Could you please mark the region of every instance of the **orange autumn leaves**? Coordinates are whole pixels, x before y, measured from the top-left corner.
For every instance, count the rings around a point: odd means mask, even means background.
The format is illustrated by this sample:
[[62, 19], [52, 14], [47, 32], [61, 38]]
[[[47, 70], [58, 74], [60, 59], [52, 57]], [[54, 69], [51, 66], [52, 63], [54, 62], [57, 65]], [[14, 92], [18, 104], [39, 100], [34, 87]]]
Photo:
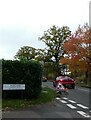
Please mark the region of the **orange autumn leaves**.
[[85, 72], [89, 70], [90, 70], [91, 65], [90, 60], [91, 62], [91, 28], [87, 25], [82, 26], [84, 27], [79, 27], [75, 33], [71, 35], [71, 36], [64, 44], [64, 49], [66, 53], [65, 57], [60, 60], [60, 63], [63, 64], [67, 64], [69, 68], [69, 69], [71, 72], [74, 71], [85, 71]]

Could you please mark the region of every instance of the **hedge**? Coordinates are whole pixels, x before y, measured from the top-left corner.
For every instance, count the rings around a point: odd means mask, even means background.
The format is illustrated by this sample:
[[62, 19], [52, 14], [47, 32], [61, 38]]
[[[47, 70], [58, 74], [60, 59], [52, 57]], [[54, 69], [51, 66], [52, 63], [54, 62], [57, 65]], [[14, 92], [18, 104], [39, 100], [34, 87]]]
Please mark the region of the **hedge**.
[[25, 62], [14, 60], [16, 61], [8, 60], [2, 60], [2, 85], [5, 84], [25, 84], [25, 90], [3, 90], [2, 93], [2, 97], [5, 98], [18, 98], [22, 97], [28, 99], [36, 97], [40, 94], [41, 90], [41, 85], [42, 69], [40, 63], [35, 61], [29, 61]]

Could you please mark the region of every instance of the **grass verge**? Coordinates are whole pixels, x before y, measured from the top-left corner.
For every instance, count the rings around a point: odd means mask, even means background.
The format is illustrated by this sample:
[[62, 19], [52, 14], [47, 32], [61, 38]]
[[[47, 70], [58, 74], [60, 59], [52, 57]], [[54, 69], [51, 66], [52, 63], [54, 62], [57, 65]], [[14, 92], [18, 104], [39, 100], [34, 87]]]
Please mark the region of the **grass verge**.
[[9, 110], [22, 108], [31, 107], [31, 105], [34, 105], [47, 103], [53, 101], [56, 95], [56, 92], [50, 88], [46, 87], [42, 88], [42, 89], [41, 93], [37, 99], [32, 99], [28, 100], [24, 99], [3, 99], [2, 102], [2, 110], [4, 111], [5, 110]]
[[84, 87], [91, 88], [91, 82], [90, 82], [87, 84], [83, 82], [79, 82], [75, 85], [81, 86], [79, 87]]

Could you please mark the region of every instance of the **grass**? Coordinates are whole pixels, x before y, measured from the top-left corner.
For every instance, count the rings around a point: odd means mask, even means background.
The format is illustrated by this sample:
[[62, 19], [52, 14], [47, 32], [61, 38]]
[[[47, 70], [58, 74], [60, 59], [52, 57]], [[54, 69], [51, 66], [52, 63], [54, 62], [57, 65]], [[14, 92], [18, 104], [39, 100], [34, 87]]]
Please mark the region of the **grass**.
[[88, 83], [87, 85], [84, 81], [80, 82], [80, 81], [76, 84], [79, 86], [84, 87], [91, 88], [91, 82], [90, 81], [91, 81], [90, 79]]
[[42, 104], [47, 103], [53, 101], [56, 95], [56, 92], [50, 88], [46, 87], [42, 88], [42, 89], [41, 93], [37, 99], [32, 99], [28, 100], [24, 99], [3, 99], [2, 102], [2, 109], [5, 110], [19, 109], [20, 108], [31, 107], [33, 105]]
[[88, 80], [84, 74], [82, 76], [75, 78], [76, 82], [76, 85], [83, 87], [86, 87], [91, 88], [91, 80], [89, 76]]

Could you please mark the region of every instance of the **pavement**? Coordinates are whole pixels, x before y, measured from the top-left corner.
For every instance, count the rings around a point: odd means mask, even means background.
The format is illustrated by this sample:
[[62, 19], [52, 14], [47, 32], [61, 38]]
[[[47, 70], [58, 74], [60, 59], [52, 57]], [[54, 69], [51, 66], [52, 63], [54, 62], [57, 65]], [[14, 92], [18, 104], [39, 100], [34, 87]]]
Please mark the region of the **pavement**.
[[56, 112], [56, 105], [55, 100], [54, 102], [48, 103], [42, 105], [38, 105], [32, 106], [29, 108], [19, 109], [19, 110], [5, 111], [3, 113], [2, 118], [58, 118], [58, 116]]

